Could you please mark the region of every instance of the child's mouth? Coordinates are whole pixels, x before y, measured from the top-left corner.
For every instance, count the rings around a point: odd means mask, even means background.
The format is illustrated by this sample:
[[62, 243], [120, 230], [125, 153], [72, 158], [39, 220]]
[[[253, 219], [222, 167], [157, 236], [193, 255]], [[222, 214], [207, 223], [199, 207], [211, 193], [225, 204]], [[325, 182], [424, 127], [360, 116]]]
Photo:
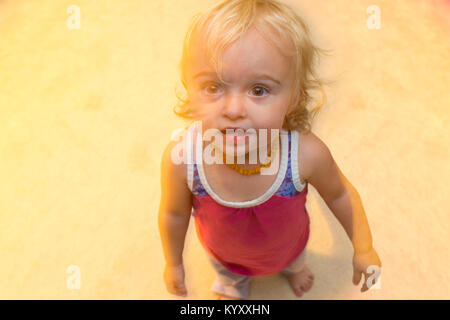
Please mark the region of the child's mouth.
[[227, 134], [226, 129], [222, 130], [222, 132], [221, 130], [224, 141], [235, 142], [233, 143], [242, 142], [244, 141], [248, 143], [250, 135], [249, 134], [245, 134], [245, 132], [243, 129], [242, 132], [240, 132], [241, 130], [232, 131], [228, 133]]

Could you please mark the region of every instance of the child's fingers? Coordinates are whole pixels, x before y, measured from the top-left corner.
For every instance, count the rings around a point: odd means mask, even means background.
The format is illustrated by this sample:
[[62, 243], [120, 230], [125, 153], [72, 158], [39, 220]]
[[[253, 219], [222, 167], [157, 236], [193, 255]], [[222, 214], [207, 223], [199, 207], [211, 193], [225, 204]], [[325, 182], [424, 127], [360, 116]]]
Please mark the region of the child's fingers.
[[353, 281], [354, 285], [358, 285], [361, 279], [362, 274], [361, 273], [360, 271], [354, 270], [353, 275]]
[[368, 277], [367, 273], [364, 273], [364, 281], [363, 285], [361, 289], [361, 292], [364, 292], [368, 290], [369, 288], [367, 286], [367, 281]]
[[178, 295], [176, 287], [174, 282], [169, 282], [171, 283], [167, 283], [166, 287], [167, 287], [168, 292], [171, 294]]
[[187, 291], [185, 287], [184, 280], [184, 272], [183, 267], [181, 264], [180, 266], [172, 267], [166, 267], [165, 271], [164, 272], [164, 280], [166, 284], [167, 289], [169, 293], [180, 296], [185, 296], [187, 295]]
[[185, 296], [187, 295], [187, 291], [183, 283], [175, 282], [171, 282], [168, 287], [168, 291], [172, 294], [180, 296]]
[[176, 286], [177, 292], [181, 294], [179, 295], [185, 296], [187, 295], [187, 291], [184, 283], [183, 282], [179, 282], [174, 286]]

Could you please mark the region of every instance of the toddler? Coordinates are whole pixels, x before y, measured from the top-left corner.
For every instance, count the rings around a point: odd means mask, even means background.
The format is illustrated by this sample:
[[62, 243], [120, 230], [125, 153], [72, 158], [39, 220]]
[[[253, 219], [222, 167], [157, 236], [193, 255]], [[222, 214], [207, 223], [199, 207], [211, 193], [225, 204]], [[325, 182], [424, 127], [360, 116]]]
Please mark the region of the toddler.
[[196, 16], [186, 35], [180, 67], [182, 82], [188, 94], [175, 109], [176, 114], [191, 121], [187, 129], [166, 147], [161, 161], [161, 200], [158, 219], [165, 260], [164, 280], [169, 292], [176, 295], [187, 296], [182, 255], [185, 237], [191, 214], [195, 220], [196, 232], [217, 275], [211, 289], [219, 299], [245, 299], [249, 297], [250, 282], [252, 278], [281, 272], [286, 278], [295, 294], [300, 297], [312, 287], [315, 277], [306, 264], [306, 251], [310, 230], [310, 219], [305, 207], [309, 183], [314, 186], [345, 230], [354, 247], [353, 266], [353, 283], [357, 286], [363, 274], [366, 280], [360, 291], [367, 291], [372, 284], [368, 282], [368, 266], [381, 266], [381, 262], [372, 245], [371, 233], [358, 193], [338, 168], [328, 148], [311, 130], [312, 115], [321, 105], [310, 111], [307, 106], [311, 100], [310, 90], [321, 88], [322, 82], [317, 79], [313, 63], [322, 50], [312, 43], [308, 29], [300, 17], [287, 4], [274, 0], [225, 0], [202, 14]]

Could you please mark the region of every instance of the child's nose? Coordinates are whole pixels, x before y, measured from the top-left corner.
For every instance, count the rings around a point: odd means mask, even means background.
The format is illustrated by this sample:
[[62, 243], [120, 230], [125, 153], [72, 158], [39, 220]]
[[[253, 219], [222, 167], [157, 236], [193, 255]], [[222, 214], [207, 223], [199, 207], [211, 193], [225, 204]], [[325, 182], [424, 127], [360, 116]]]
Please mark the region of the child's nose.
[[243, 95], [236, 94], [234, 95], [229, 95], [225, 100], [224, 106], [223, 109], [223, 115], [228, 118], [233, 119], [243, 118], [247, 116], [246, 111], [244, 99], [245, 98], [241, 96]]

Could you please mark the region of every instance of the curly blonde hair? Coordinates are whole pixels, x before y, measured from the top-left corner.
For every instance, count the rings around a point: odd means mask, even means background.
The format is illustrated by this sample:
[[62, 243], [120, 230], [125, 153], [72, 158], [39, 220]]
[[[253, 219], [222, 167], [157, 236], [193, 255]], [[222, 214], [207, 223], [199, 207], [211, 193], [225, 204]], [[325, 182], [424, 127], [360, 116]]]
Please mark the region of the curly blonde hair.
[[[186, 90], [186, 68], [193, 38], [197, 31], [204, 30], [207, 51], [205, 56], [210, 57], [219, 78], [223, 81], [219, 73], [222, 55], [226, 48], [248, 31], [253, 26], [260, 31], [268, 31], [267, 27], [271, 28], [281, 40], [291, 43], [294, 50], [282, 52], [292, 57], [296, 75], [293, 86], [294, 90], [291, 96], [291, 104], [298, 100], [297, 105], [286, 115], [283, 125], [284, 129], [305, 132], [311, 131], [311, 124], [315, 115], [324, 104], [326, 100], [326, 96], [322, 86], [327, 82], [318, 78], [315, 68], [316, 59], [320, 60], [320, 54], [327, 55], [327, 51], [314, 45], [310, 38], [310, 31], [304, 22], [291, 7], [277, 0], [225, 0], [206, 11], [195, 15], [185, 36], [181, 60], [179, 64], [179, 69], [181, 73], [181, 81]], [[191, 108], [189, 98], [182, 98], [175, 91], [178, 101], [173, 110], [176, 115], [185, 119], [196, 120]], [[322, 101], [310, 110], [307, 107], [313, 99], [310, 90], [322, 90]], [[277, 48], [281, 46], [275, 41], [269, 37], [268, 38]]]

